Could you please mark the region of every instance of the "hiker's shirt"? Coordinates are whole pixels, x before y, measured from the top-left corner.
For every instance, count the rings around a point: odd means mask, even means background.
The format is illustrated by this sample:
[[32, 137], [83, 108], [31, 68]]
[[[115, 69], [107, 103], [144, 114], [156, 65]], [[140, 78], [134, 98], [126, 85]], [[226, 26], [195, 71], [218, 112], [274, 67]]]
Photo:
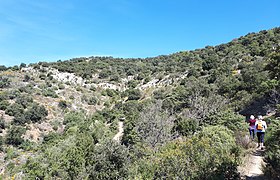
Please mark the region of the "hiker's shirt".
[[266, 122], [262, 120], [258, 120], [257, 122], [256, 120], [255, 127], [256, 132], [265, 132], [265, 130], [267, 127], [267, 126]]
[[251, 130], [255, 129], [256, 119], [250, 119], [249, 122], [249, 129]]

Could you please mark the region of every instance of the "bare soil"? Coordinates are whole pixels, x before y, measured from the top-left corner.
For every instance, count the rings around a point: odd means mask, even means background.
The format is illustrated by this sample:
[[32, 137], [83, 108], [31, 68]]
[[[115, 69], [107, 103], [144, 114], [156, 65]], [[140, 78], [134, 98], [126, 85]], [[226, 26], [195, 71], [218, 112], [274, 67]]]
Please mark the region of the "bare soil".
[[245, 161], [241, 167], [239, 167], [239, 170], [241, 174], [242, 179], [249, 180], [264, 180], [266, 179], [263, 172], [263, 167], [265, 167], [264, 158], [264, 150], [258, 149], [257, 149], [253, 151], [245, 157]]

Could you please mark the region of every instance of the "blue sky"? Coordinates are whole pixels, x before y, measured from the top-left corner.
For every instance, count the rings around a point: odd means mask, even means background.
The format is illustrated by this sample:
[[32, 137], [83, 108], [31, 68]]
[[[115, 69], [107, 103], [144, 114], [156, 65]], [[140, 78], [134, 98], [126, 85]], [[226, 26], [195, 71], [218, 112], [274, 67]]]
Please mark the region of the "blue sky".
[[228, 42], [233, 39], [249, 33], [280, 26], [280, 0], [274, 0], [198, 0], [85, 0], [0, 0], [0, 65], [11, 66], [23, 63], [27, 64], [42, 61], [51, 61], [64, 60], [76, 57], [101, 56], [126, 57], [151, 57], [159, 55], [165, 55], [180, 51], [202, 48], [208, 45], [216, 45]]

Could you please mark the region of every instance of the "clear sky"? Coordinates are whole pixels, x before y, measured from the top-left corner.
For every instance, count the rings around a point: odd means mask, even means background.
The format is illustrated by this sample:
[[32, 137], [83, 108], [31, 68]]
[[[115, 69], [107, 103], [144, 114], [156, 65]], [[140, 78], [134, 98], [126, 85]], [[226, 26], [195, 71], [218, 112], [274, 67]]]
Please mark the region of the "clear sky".
[[23, 63], [27, 64], [42, 61], [51, 61], [64, 60], [76, 57], [101, 56], [126, 57], [151, 57], [159, 55], [165, 55], [180, 51], [202, 48], [208, 45], [216, 45], [228, 42], [235, 38], [245, 35], [250, 32], [255, 32], [280, 26], [280, 0], [0, 0], [0, 65], [11, 66]]

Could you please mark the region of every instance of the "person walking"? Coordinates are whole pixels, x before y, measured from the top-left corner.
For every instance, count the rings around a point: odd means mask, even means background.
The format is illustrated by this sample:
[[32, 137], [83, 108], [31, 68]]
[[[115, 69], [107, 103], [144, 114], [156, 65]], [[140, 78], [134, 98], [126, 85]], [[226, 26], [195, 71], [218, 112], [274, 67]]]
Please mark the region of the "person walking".
[[258, 149], [260, 146], [261, 150], [263, 150], [264, 146], [264, 144], [263, 146], [264, 142], [265, 130], [267, 129], [267, 125], [262, 116], [260, 115], [259, 114], [258, 119], [255, 124], [255, 128], [257, 133], [258, 141]]
[[248, 130], [249, 128], [249, 130], [250, 137], [253, 141], [255, 137], [255, 126], [256, 120], [254, 116], [255, 115], [251, 115], [249, 121], [248, 120], [249, 126]]

